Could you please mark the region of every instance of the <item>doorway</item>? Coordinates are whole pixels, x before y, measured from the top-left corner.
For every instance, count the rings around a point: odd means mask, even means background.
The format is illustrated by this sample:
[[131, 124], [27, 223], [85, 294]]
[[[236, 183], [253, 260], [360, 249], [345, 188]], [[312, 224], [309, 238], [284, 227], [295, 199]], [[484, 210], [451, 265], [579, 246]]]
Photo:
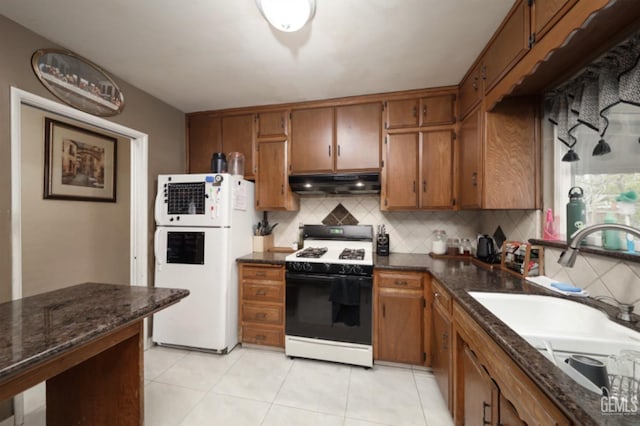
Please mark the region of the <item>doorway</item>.
[[[147, 210], [148, 192], [148, 135], [113, 122], [83, 112], [22, 90], [11, 87], [11, 211], [12, 229], [11, 234], [12, 256], [12, 277], [11, 288], [13, 300], [23, 298], [23, 219], [22, 180], [23, 174], [22, 165], [22, 138], [23, 106], [29, 106], [60, 117], [117, 135], [130, 141], [129, 146], [129, 218], [129, 281], [131, 285], [148, 286], [148, 214]], [[14, 398], [15, 425], [23, 422], [24, 407], [23, 396], [19, 395]], [[148, 341], [146, 319], [145, 321], [145, 348]]]

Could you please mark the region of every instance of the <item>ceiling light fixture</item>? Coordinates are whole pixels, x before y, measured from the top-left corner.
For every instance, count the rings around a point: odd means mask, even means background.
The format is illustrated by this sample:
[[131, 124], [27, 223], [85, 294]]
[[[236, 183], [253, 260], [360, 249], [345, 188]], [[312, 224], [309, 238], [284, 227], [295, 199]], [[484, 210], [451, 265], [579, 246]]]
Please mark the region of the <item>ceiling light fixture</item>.
[[256, 5], [266, 20], [275, 28], [284, 32], [295, 32], [302, 28], [313, 16], [315, 12], [315, 0], [256, 0]]

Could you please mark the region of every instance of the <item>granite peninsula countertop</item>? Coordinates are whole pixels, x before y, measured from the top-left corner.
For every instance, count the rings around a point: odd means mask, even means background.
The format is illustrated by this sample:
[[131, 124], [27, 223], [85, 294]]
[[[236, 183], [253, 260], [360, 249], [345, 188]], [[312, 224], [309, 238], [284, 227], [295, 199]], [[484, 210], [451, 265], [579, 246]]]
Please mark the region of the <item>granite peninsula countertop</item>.
[[34, 366], [53, 358], [63, 352], [71, 350], [124, 326], [134, 323], [155, 312], [177, 302], [189, 294], [188, 290], [94, 283], [85, 283], [0, 304], [0, 384]]
[[[616, 319], [617, 308], [592, 299], [566, 297], [538, 286], [507, 272], [481, 267], [467, 259], [435, 259], [426, 254], [413, 254], [393, 253], [389, 256], [374, 256], [374, 267], [380, 269], [429, 272], [433, 276], [451, 292], [452, 296], [491, 337], [565, 414], [575, 425], [640, 425], [640, 416], [606, 415], [602, 413], [600, 397], [588, 391], [576, 383], [537, 350], [467, 293], [471, 291], [480, 291], [534, 294], [544, 295], [568, 299], [594, 307], [606, 312], [613, 321], [640, 332], [640, 326], [638, 322], [630, 324]], [[237, 260], [241, 262], [256, 263], [284, 263], [283, 260], [271, 262], [261, 253], [253, 253]]]

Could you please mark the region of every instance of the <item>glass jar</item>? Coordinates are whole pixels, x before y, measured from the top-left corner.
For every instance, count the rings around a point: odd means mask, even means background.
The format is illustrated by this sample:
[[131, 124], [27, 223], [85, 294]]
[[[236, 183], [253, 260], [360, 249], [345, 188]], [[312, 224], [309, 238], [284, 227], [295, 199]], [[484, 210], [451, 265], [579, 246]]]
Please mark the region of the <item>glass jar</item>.
[[227, 161], [228, 165], [228, 172], [233, 175], [244, 176], [245, 158], [243, 154], [239, 152], [229, 152]]
[[436, 230], [433, 232], [432, 247], [432, 251], [434, 254], [441, 255], [446, 254], [447, 250], [447, 233], [443, 230]]
[[471, 255], [472, 253], [472, 245], [469, 238], [464, 238], [461, 243], [460, 250], [460, 252], [464, 255]]
[[449, 238], [447, 241], [447, 254], [450, 255], [458, 255], [459, 253], [460, 241], [458, 238]]

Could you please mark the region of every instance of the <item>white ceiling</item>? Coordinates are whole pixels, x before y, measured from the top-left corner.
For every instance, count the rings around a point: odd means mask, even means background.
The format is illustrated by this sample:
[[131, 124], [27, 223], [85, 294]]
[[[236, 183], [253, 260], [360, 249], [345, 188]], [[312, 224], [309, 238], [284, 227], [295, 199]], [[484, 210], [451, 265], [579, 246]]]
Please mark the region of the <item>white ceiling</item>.
[[54, 42], [91, 60], [109, 72], [185, 112], [319, 99], [457, 84], [480, 52], [515, 0], [317, 0], [316, 14], [312, 21], [298, 33], [283, 33], [271, 28], [257, 9], [253, 0], [1, 0], [0, 13]]

